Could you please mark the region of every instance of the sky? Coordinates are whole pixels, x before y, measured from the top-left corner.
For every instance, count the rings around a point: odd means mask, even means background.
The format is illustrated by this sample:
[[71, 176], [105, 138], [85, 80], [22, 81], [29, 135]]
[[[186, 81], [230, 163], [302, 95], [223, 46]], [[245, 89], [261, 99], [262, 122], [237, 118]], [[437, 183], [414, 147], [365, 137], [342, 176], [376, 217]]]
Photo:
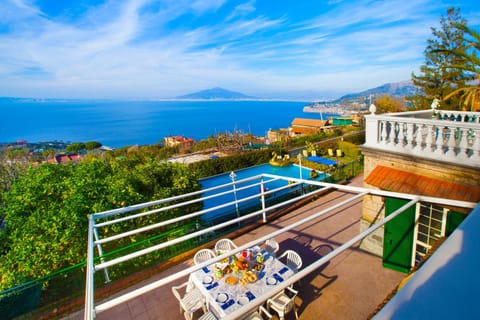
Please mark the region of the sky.
[[262, 98], [319, 100], [339, 97], [343, 94], [358, 92], [388, 83], [409, 80], [413, 71], [417, 73], [423, 61], [427, 39], [432, 38], [431, 27], [438, 28], [440, 18], [450, 6], [458, 7], [469, 26], [477, 29], [480, 25], [480, 1], [406, 0], [377, 1], [369, 0], [295, 0], [250, 0], [238, 1], [216, 0], [104, 0], [1, 0], [0, 8], [0, 96], [41, 98], [110, 99], [153, 99], [170, 98], [214, 87], [219, 87]]

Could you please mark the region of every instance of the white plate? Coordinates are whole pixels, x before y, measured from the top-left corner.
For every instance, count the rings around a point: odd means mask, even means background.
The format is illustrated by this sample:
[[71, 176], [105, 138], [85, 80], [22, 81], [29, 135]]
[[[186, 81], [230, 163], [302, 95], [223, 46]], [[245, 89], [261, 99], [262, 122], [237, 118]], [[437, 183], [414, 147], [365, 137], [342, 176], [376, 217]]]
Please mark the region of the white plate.
[[249, 302], [249, 301], [248, 297], [247, 297], [243, 295], [239, 298], [238, 303], [243, 306], [244, 305], [248, 304]]
[[207, 276], [204, 277], [202, 282], [204, 283], [202, 284], [211, 284], [213, 281], [213, 277], [207, 275]]
[[227, 301], [228, 299], [228, 295], [224, 293], [219, 293], [216, 298], [216, 302], [221, 303], [223, 303]]
[[267, 277], [266, 281], [268, 285], [275, 285], [277, 281], [275, 278], [271, 277]]

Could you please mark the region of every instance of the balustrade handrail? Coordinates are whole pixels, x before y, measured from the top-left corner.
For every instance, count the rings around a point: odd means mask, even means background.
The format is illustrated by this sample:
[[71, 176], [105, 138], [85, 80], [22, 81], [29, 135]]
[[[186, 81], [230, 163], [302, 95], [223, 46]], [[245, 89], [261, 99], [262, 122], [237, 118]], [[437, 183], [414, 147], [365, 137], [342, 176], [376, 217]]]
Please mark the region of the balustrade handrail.
[[[383, 114], [379, 115], [373, 114], [375, 115], [366, 115], [366, 121], [373, 121], [377, 120], [388, 121], [395, 121], [405, 123], [413, 123], [418, 124], [446, 126], [458, 127], [462, 127], [470, 129], [480, 129], [479, 123], [471, 122], [467, 122], [447, 120], [441, 120], [433, 118], [433, 119], [418, 118], [408, 117], [402, 117], [390, 114]], [[480, 112], [478, 116], [480, 119]]]

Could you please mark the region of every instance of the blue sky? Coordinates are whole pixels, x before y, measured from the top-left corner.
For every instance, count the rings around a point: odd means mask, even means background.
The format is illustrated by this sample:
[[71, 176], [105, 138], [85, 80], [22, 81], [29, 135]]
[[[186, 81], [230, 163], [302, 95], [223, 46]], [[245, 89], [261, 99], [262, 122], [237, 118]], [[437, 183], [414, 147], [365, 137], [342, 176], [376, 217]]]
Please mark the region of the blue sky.
[[459, 7], [469, 26], [477, 28], [480, 24], [480, 1], [405, 0], [377, 1], [364, 0], [352, 1], [331, 0], [303, 1], [278, 0], [274, 1], [178, 0], [151, 1], [147, 0], [38, 0], [2, 0], [0, 7], [0, 96], [60, 98], [137, 98], [141, 99], [168, 98], [217, 86], [259, 97], [302, 99], [334, 98], [346, 93], [361, 91], [387, 83], [408, 80], [424, 61], [424, 51], [427, 39], [431, 37], [431, 27], [438, 27], [440, 17], [451, 6]]

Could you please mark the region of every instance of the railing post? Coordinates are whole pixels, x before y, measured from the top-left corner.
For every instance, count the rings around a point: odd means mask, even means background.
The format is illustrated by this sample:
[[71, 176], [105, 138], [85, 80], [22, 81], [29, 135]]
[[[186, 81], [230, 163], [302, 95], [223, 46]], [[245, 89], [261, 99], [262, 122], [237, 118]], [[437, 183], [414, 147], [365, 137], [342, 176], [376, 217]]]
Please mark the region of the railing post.
[[266, 215], [265, 195], [264, 192], [264, 179], [262, 174], [261, 181], [261, 201], [262, 211], [263, 223], [265, 223], [267, 222]]
[[95, 271], [94, 266], [94, 239], [93, 241], [94, 233], [93, 231], [94, 227], [94, 216], [92, 213], [89, 217], [88, 238], [87, 251], [86, 282], [85, 301], [84, 320], [95, 320], [94, 297], [94, 275]]

